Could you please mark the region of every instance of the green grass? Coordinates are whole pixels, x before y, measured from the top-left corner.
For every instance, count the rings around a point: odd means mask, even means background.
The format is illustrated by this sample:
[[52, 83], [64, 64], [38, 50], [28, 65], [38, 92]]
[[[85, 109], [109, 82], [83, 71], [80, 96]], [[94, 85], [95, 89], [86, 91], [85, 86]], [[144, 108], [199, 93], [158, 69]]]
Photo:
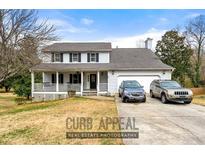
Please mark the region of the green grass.
[[8, 140], [22, 138], [28, 138], [32, 137], [32, 136], [37, 129], [35, 128], [26, 127], [24, 128], [16, 129], [4, 134], [0, 136], [0, 144], [6, 144]]
[[45, 102], [43, 103], [36, 103], [28, 104], [20, 105], [15, 108], [12, 108], [6, 111], [0, 112], [0, 115], [10, 114], [14, 114], [22, 112], [37, 110], [40, 110], [45, 109], [51, 107], [53, 107], [59, 104], [58, 102]]

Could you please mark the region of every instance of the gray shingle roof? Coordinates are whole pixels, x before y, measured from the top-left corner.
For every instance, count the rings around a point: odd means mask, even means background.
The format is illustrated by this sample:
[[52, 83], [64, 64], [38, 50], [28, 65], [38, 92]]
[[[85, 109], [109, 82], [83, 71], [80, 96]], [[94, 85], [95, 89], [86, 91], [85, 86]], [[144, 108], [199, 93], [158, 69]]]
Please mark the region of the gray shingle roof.
[[88, 70], [172, 70], [173, 68], [161, 62], [161, 61], [151, 50], [142, 48], [115, 48], [117, 49], [112, 49], [112, 52], [110, 52], [110, 63], [89, 63], [73, 64], [53, 63], [55, 64], [47, 63], [43, 63], [32, 68], [33, 70], [58, 71], [67, 71], [71, 70], [75, 71]]
[[162, 62], [150, 49], [142, 48], [116, 48], [118, 49], [113, 49], [111, 55], [111, 62], [115, 69], [116, 68], [120, 68], [135, 69], [171, 69], [173, 68], [163, 63]]
[[70, 52], [78, 52], [95, 51], [102, 51], [100, 52], [108, 51], [112, 51], [111, 44], [112, 43], [106, 42], [93, 42], [79, 43], [75, 42], [77, 43], [55, 43], [46, 47], [41, 50], [44, 52], [67, 52], [65, 51]]

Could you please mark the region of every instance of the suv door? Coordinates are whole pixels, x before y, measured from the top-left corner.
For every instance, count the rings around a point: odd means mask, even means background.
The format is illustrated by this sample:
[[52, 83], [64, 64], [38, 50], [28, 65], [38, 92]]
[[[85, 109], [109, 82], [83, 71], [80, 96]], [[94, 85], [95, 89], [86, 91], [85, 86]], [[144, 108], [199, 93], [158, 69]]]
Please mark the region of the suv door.
[[161, 90], [160, 83], [158, 82], [155, 83], [155, 88], [154, 93], [155, 91], [154, 95], [158, 97], [160, 97]]

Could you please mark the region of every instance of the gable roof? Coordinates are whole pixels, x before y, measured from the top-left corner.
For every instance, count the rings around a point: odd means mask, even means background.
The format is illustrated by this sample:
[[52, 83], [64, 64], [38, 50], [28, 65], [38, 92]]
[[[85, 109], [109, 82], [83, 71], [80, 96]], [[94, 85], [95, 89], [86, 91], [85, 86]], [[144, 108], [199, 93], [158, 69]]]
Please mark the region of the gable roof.
[[111, 62], [114, 68], [123, 69], [162, 69], [173, 69], [172, 67], [165, 64], [149, 49], [143, 48], [115, 48], [117, 49], [113, 49], [111, 53]]
[[43, 70], [48, 71], [73, 71], [94, 70], [143, 70], [151, 70], [149, 71], [156, 70], [171, 70], [174, 68], [172, 67], [167, 65], [162, 62], [151, 50], [142, 48], [115, 48], [117, 49], [112, 49], [112, 52], [110, 52], [110, 63], [70, 63], [72, 64], [66, 63], [42, 63], [32, 68], [32, 70], [36, 70], [43, 71]]
[[112, 51], [111, 44], [112, 43], [106, 42], [89, 42], [79, 43], [75, 42], [77, 43], [55, 43], [46, 47], [41, 50], [44, 52], [79, 52], [94, 51], [103, 52], [108, 51]]

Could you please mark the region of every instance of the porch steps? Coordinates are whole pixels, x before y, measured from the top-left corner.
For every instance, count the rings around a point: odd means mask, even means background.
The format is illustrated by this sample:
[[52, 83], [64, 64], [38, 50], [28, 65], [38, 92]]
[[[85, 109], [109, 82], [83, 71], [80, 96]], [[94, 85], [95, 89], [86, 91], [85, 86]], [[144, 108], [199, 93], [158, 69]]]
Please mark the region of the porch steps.
[[97, 96], [97, 91], [83, 91], [83, 96]]

